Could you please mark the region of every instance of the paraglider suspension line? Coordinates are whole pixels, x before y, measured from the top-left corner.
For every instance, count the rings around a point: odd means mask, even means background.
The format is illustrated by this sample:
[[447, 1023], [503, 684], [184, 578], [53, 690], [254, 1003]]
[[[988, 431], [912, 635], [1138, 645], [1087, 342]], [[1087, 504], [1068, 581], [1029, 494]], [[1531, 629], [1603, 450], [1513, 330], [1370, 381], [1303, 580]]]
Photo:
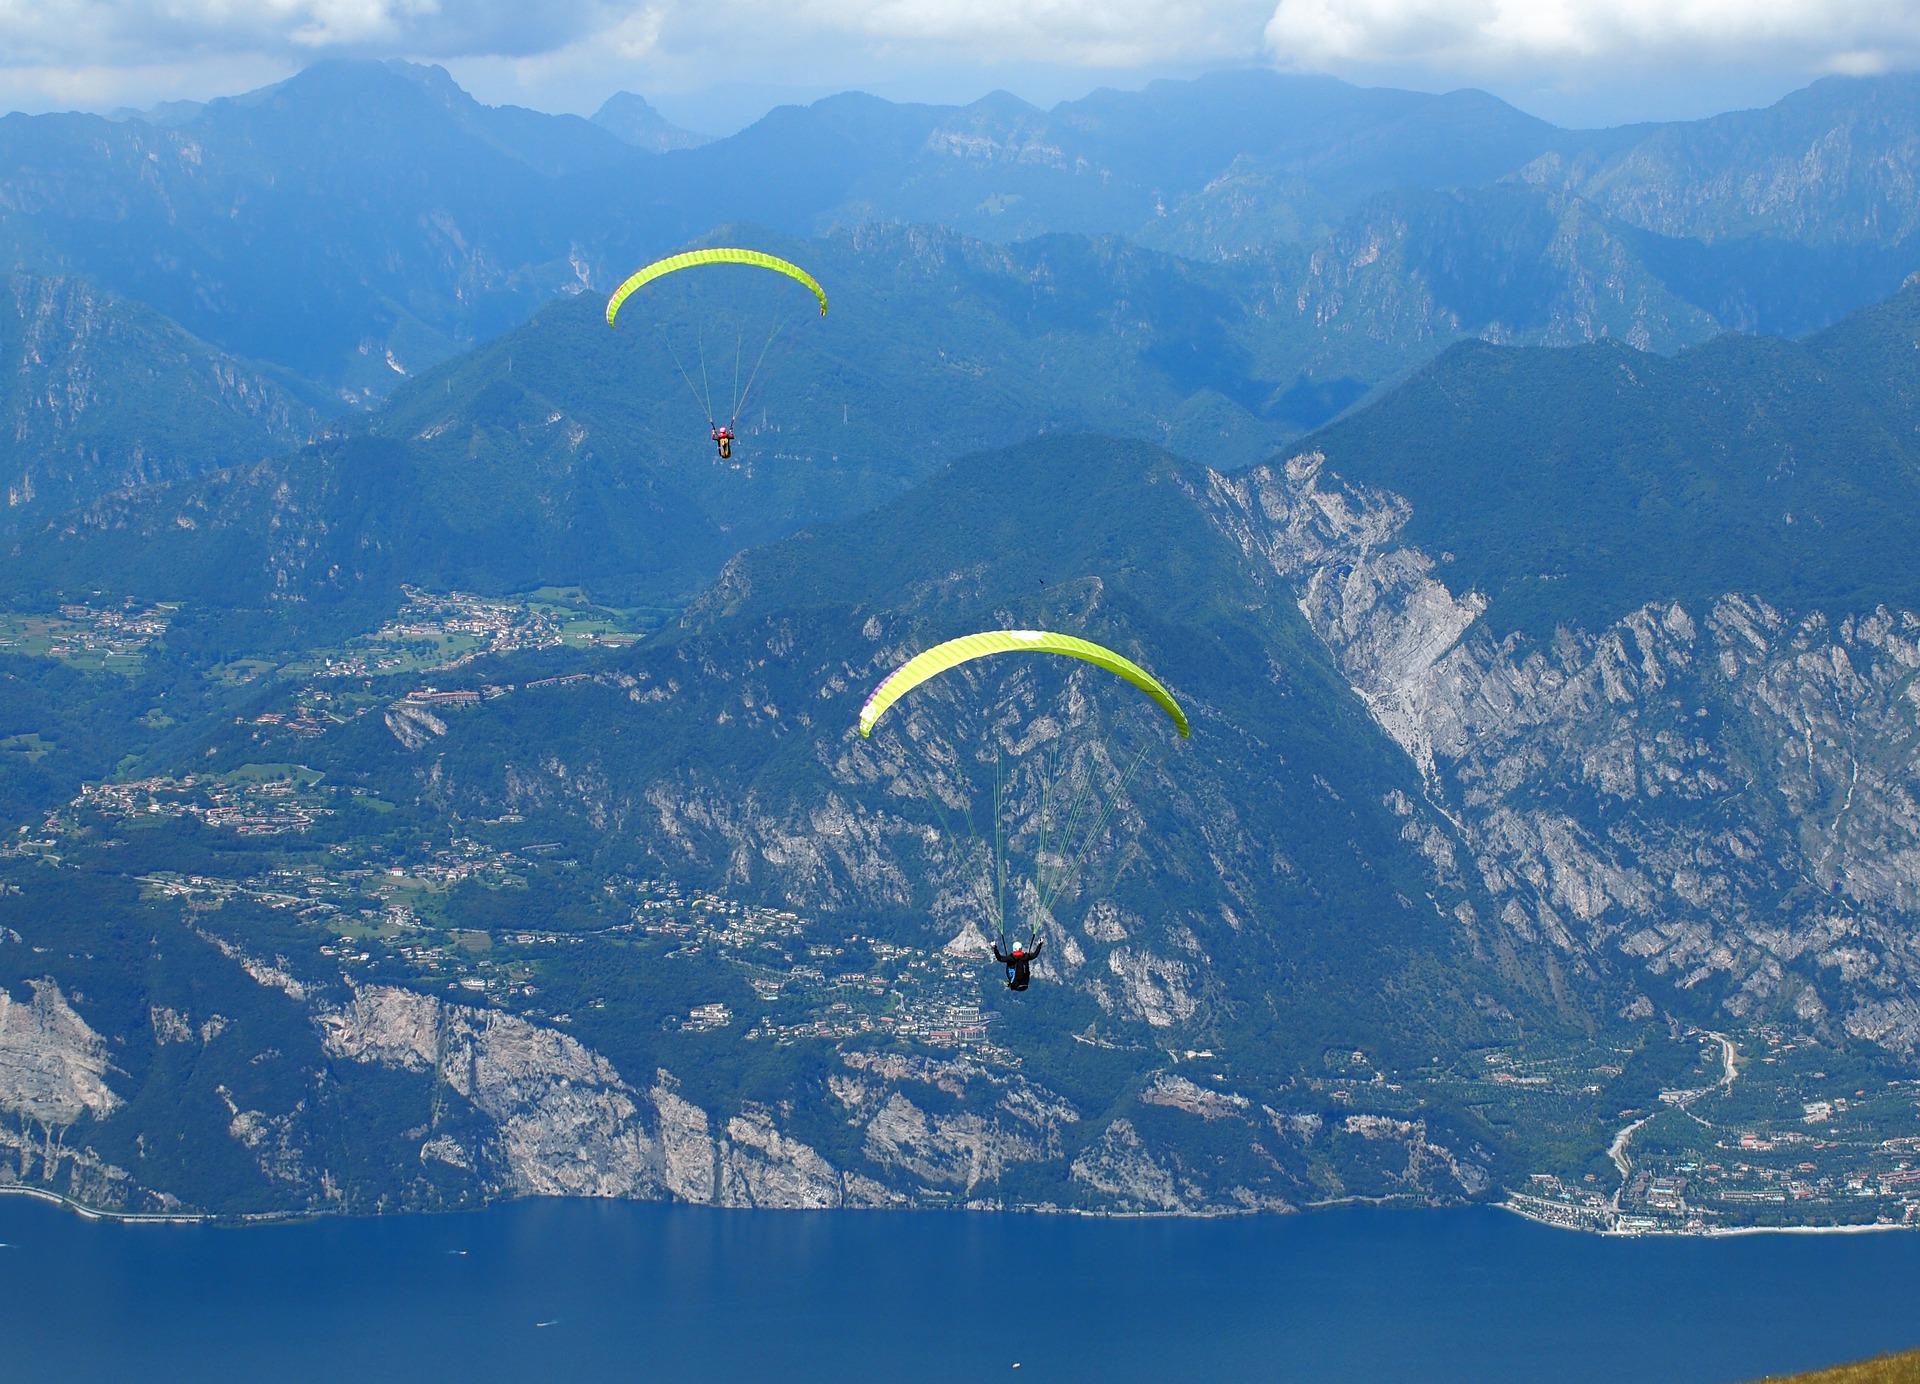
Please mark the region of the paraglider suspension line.
[[705, 396], [705, 409], [711, 428], [714, 414], [706, 360], [704, 350], [704, 324], [698, 326], [696, 339], [702, 378], [702, 385]]
[[740, 368], [744, 342], [744, 331], [736, 332], [736, 347], [733, 371], [732, 392], [732, 405], [729, 424], [730, 429], [737, 420], [740, 410]]
[[[1070, 806], [1067, 822], [1058, 837], [1062, 849], [1069, 848], [1076, 835], [1076, 829], [1084, 808], [1091, 795], [1093, 784], [1093, 767], [1089, 764]], [[1044, 901], [1052, 899], [1053, 888], [1046, 882], [1050, 878], [1046, 870], [1044, 859], [1036, 858], [1036, 894]], [[1055, 879], [1068, 867], [1065, 862], [1050, 876]], [[1063, 774], [1071, 773], [1071, 756], [1062, 754], [1068, 762]]]
[[[786, 326], [786, 319], [775, 317], [768, 336], [762, 345], [744, 388], [736, 393], [730, 426], [736, 422], [744, 410], [754, 384], [771, 348]], [[736, 360], [736, 386], [738, 382], [738, 354]]]
[[999, 748], [996, 744], [995, 756], [994, 835], [994, 860], [995, 915], [1002, 945], [1007, 941], [1005, 902], [1004, 836], [1002, 808], [1003, 798], [1002, 763]]
[[[1074, 795], [1065, 826], [1056, 830], [1053, 824], [1059, 789], [1065, 785], [1070, 768], [1062, 771], [1049, 761], [1041, 771], [1042, 803], [1034, 880], [1036, 906], [1025, 941], [1029, 951], [1038, 938], [1042, 919], [1048, 916], [1055, 903], [1070, 892], [1128, 794], [1134, 780], [1158, 747], [1151, 743], [1143, 745], [1124, 769], [1110, 797], [1106, 798], [1095, 789], [1096, 771], [1090, 763]], [[996, 748], [993, 802], [993, 836], [991, 841], [992, 901], [989, 920], [1004, 951], [1010, 939], [1006, 901], [1008, 874], [1006, 813], [1009, 797], [1003, 753]], [[986, 835], [978, 829], [972, 809], [972, 793], [960, 792], [966, 834], [964, 846], [934, 782], [931, 766], [923, 764], [920, 771], [948, 847], [960, 861], [972, 860]], [[1122, 865], [1137, 846], [1145, 822], [1136, 822], [1119, 855]], [[1050, 842], [1064, 857], [1051, 872], [1046, 868], [1045, 860]], [[1081, 833], [1089, 802], [1094, 804], [1094, 817]], [[1062, 762], [1073, 757], [1062, 753]]]
[[1114, 814], [1126, 796], [1131, 783], [1153, 746], [1150, 742], [1137, 753], [1110, 799], [1076, 852], [1067, 869], [1041, 901], [1041, 912], [1045, 912], [1060, 895], [1076, 880], [1093, 846], [1103, 835]]
[[950, 850], [964, 863], [974, 859], [979, 839], [971, 809], [971, 795], [965, 791], [963, 782], [961, 795], [965, 813], [966, 841], [963, 851], [957, 832], [953, 828], [951, 817], [945, 808], [931, 775], [923, 768], [921, 776], [926, 787], [926, 795], [933, 804]]
[[1035, 855], [1034, 887], [1036, 899], [1041, 897], [1041, 881], [1048, 842], [1048, 827], [1054, 774], [1051, 747], [1042, 747], [1042, 802], [1038, 828], [1038, 845]]
[[669, 335], [663, 331], [662, 338], [679, 373], [695, 400], [696, 406], [702, 409], [708, 420], [711, 430], [715, 425], [710, 406], [703, 398], [685, 368]]

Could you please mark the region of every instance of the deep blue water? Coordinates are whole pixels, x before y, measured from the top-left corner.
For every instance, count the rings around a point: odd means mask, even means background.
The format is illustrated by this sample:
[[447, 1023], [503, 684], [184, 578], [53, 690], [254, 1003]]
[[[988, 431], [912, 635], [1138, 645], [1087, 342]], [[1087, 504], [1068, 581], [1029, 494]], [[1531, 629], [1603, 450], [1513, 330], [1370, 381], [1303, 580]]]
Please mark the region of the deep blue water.
[[472, 1215], [340, 1220], [251, 1229], [89, 1223], [46, 1203], [0, 1196], [0, 1379], [398, 1379], [1165, 1380], [1170, 1379], [1731, 1381], [1920, 1344], [1920, 1235], [1775, 1236], [1712, 1240], [1603, 1240], [1540, 1228], [1495, 1211], [1350, 1211], [1218, 1222], [1106, 1221], [1020, 1215], [726, 1212], [635, 1204], [526, 1202]]

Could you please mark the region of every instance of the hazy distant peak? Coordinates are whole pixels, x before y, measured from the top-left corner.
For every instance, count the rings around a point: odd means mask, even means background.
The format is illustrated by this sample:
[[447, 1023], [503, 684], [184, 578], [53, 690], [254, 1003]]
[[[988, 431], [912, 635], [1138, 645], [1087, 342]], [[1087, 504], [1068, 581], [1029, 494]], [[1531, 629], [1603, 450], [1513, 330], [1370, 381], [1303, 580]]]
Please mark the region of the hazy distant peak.
[[907, 111], [938, 109], [925, 103], [892, 101], [865, 91], [854, 89], [831, 94], [808, 104], [804, 109], [832, 113], [851, 113]]
[[1772, 104], [1774, 109], [1829, 109], [1835, 105], [1863, 104], [1883, 99], [1910, 101], [1920, 93], [1920, 72], [1894, 72], [1874, 75], [1831, 75], [1820, 78], [1806, 86], [1787, 93]]
[[1435, 95], [1432, 99], [1433, 105], [1470, 110], [1482, 110], [1496, 113], [1509, 118], [1517, 118], [1547, 128], [1556, 128], [1551, 123], [1521, 110], [1502, 98], [1479, 88], [1461, 88]]
[[324, 58], [305, 67], [285, 80], [233, 96], [205, 103], [206, 111], [221, 107], [256, 107], [275, 102], [313, 100], [323, 103], [374, 98], [411, 90], [426, 94], [438, 105], [451, 111], [480, 106], [442, 67], [417, 64], [398, 59]]
[[468, 103], [474, 99], [460, 86], [446, 69], [436, 64], [421, 64], [399, 59], [387, 59], [377, 63], [381, 69], [410, 81], [442, 98], [453, 102]]
[[192, 100], [172, 100], [160, 102], [146, 109], [122, 107], [109, 112], [107, 118], [117, 122], [135, 121], [167, 128], [172, 128], [187, 124], [196, 119], [205, 108], [206, 102]]
[[1044, 113], [1039, 108], [1019, 97], [1002, 89], [996, 89], [979, 98], [962, 109], [969, 112], [1009, 119], [1037, 116]]
[[591, 122], [627, 144], [651, 152], [663, 152], [697, 147], [712, 142], [712, 137], [684, 129], [669, 121], [638, 93], [620, 91], [608, 98], [591, 118]]

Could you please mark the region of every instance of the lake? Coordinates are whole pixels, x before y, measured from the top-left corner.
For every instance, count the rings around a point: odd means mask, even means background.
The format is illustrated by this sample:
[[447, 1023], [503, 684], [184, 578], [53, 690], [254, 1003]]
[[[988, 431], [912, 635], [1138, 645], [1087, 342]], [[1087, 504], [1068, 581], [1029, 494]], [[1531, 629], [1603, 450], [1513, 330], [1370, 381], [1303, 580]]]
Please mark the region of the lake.
[[736, 1212], [630, 1203], [526, 1202], [466, 1215], [333, 1220], [250, 1228], [92, 1223], [44, 1202], [7, 1196], [0, 1211], [0, 1376], [9, 1379], [405, 1379], [1160, 1380], [1164, 1379], [1738, 1381], [1920, 1343], [1920, 1234], [1607, 1240], [1541, 1228], [1497, 1211], [1340, 1210], [1295, 1217], [1189, 1222], [1010, 1215]]

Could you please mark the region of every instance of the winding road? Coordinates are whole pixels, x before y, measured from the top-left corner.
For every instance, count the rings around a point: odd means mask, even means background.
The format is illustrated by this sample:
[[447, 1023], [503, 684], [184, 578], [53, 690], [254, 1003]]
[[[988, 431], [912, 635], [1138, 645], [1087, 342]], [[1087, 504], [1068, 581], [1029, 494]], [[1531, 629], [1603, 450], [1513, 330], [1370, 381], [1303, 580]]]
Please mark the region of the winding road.
[[[1720, 1044], [1723, 1072], [1720, 1080], [1710, 1086], [1678, 1093], [1671, 1103], [1672, 1107], [1685, 1112], [1703, 1096], [1716, 1092], [1723, 1095], [1730, 1093], [1737, 1076], [1737, 1048], [1730, 1038], [1719, 1032], [1703, 1031], [1697, 1035], [1714, 1039]], [[1655, 1117], [1657, 1111], [1631, 1122], [1616, 1133], [1608, 1149], [1608, 1156], [1619, 1172], [1621, 1181], [1611, 1200], [1611, 1209], [1618, 1214], [1622, 1196], [1631, 1182], [1632, 1166], [1629, 1147], [1633, 1135]]]

